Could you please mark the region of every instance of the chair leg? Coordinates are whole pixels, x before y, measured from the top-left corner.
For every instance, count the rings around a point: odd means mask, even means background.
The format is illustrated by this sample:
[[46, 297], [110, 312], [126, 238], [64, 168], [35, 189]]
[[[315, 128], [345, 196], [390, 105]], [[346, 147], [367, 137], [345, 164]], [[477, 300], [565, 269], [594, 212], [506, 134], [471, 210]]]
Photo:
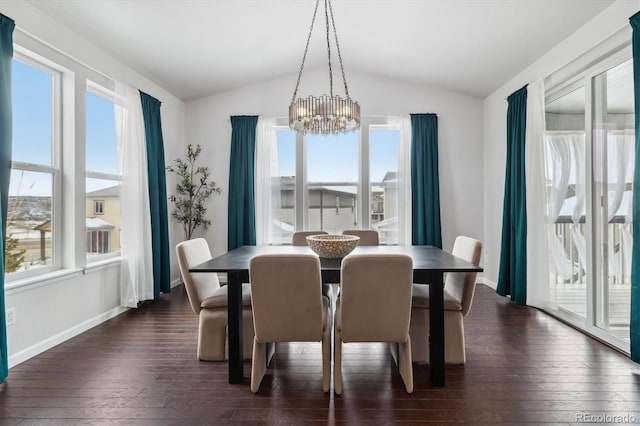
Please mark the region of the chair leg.
[[398, 343], [394, 342], [389, 342], [389, 346], [390, 352], [396, 366], [398, 365]]
[[243, 307], [243, 359], [251, 359], [253, 349], [254, 333], [253, 317], [252, 312], [250, 308]]
[[259, 389], [260, 385], [266, 371], [266, 365], [267, 343], [259, 343], [254, 337], [253, 354], [252, 361], [251, 384], [251, 391], [255, 394]]
[[342, 376], [341, 367], [342, 347], [342, 343], [341, 332], [337, 327], [334, 330], [334, 391], [336, 395], [341, 395], [342, 391]]
[[270, 342], [265, 345], [267, 345], [266, 352], [266, 366], [269, 366], [275, 353], [276, 347], [276, 343], [274, 342]]
[[398, 344], [398, 366], [401, 377], [405, 385], [406, 392], [410, 394], [413, 392], [414, 385], [413, 382], [413, 374], [411, 354], [411, 340], [412, 339], [408, 338], [407, 342]]
[[322, 344], [322, 359], [323, 381], [323, 391], [327, 393], [330, 389], [331, 371], [331, 327], [325, 327], [325, 330], [323, 331]]
[[197, 358], [202, 361], [219, 361], [225, 359], [225, 350], [226, 328], [227, 319], [226, 318], [226, 309], [202, 309], [199, 315], [198, 343], [197, 348]]

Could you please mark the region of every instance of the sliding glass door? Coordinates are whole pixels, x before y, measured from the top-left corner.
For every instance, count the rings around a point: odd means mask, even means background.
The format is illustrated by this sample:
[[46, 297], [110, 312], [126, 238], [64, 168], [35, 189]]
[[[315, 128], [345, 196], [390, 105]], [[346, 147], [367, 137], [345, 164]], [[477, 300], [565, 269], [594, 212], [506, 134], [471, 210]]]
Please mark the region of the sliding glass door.
[[555, 299], [551, 305], [554, 313], [598, 337], [627, 351], [629, 346], [631, 243], [631, 196], [634, 166], [634, 116], [632, 64], [629, 52], [624, 51], [586, 70], [566, 84], [547, 94], [546, 117], [546, 162], [549, 209], [549, 260], [552, 273], [550, 286]]

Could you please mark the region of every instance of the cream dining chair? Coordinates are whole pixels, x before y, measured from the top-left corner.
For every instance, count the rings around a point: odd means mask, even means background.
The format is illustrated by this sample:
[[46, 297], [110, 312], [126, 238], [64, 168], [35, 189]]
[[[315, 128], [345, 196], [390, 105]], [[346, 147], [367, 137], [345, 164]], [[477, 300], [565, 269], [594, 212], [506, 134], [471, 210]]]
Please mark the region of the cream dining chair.
[[[177, 258], [187, 294], [193, 312], [199, 316], [197, 359], [205, 361], [225, 360], [225, 352], [226, 330], [228, 321], [227, 310], [227, 286], [220, 286], [217, 273], [190, 273], [189, 268], [204, 262], [212, 258], [208, 244], [204, 238], [198, 238], [179, 243], [176, 247]], [[252, 345], [254, 336], [250, 289], [249, 284], [243, 284], [242, 289], [243, 317], [243, 354], [245, 359], [250, 358], [252, 353]]]
[[[465, 273], [447, 273], [445, 280], [444, 294], [445, 364], [466, 364], [466, 356], [463, 319], [469, 312], [471, 307], [475, 289], [477, 273], [473, 272]], [[429, 315], [429, 286], [425, 284], [413, 284], [412, 305], [410, 332], [412, 343], [412, 358], [414, 362], [429, 362], [429, 349], [428, 336], [430, 324]], [[454, 243], [452, 254], [477, 266], [480, 262], [482, 245], [480, 241], [464, 236], [458, 236]]]
[[373, 230], [346, 230], [341, 233], [344, 235], [351, 235], [360, 237], [358, 244], [360, 246], [375, 246], [379, 245], [379, 235], [377, 231]]
[[409, 326], [411, 310], [411, 293], [413, 273], [412, 260], [410, 256], [398, 254], [350, 254], [343, 259], [341, 270], [341, 296], [337, 302], [334, 325], [334, 392], [341, 395], [343, 389], [342, 374], [342, 344], [352, 342], [389, 342], [407, 393], [413, 393], [413, 375], [411, 353], [411, 339], [409, 333]]
[[313, 254], [275, 254], [255, 256], [251, 259], [249, 269], [255, 333], [253, 349], [251, 380], [251, 391], [257, 393], [275, 349], [276, 342], [322, 342], [322, 386], [324, 392], [329, 392], [330, 383], [331, 343], [331, 320], [328, 298], [321, 295], [321, 275], [319, 258]]
[[292, 236], [292, 246], [307, 246], [306, 236], [323, 235], [329, 234], [325, 231], [295, 231]]
[[[329, 233], [325, 231], [296, 231], [292, 236], [292, 246], [308, 246], [306, 239], [307, 236], [320, 235], [326, 235]], [[322, 294], [329, 298], [330, 304], [331, 305], [332, 298], [331, 294], [332, 290], [332, 285], [327, 283], [322, 283]], [[339, 286], [337, 290], [339, 292]]]

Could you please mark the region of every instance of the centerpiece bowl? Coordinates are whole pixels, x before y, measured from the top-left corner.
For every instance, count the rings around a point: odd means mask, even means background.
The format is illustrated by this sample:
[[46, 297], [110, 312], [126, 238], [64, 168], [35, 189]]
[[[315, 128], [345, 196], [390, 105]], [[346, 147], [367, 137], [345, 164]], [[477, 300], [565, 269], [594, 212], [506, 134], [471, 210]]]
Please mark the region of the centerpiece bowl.
[[352, 251], [353, 251], [358, 244], [360, 237], [356, 236], [348, 235], [320, 234], [318, 235], [306, 236], [307, 243], [312, 250], [322, 258], [343, 258]]

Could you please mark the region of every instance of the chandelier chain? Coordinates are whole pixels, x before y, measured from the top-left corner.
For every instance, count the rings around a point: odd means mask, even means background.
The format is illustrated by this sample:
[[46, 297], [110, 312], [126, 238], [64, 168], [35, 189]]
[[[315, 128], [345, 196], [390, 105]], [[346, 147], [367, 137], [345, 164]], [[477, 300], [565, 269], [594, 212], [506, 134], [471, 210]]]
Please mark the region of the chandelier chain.
[[[332, 8], [331, 1], [329, 0], [328, 4], [329, 8], [329, 13], [330, 13], [334, 36], [335, 38], [336, 48], [338, 55], [340, 65], [345, 91], [345, 95], [348, 100], [349, 96], [349, 92], [346, 79], [340, 50], [335, 22]], [[328, 29], [327, 34], [328, 36]]]
[[[351, 132], [360, 128], [360, 106], [358, 102], [350, 98], [336, 29], [331, 0], [324, 0], [324, 13], [330, 90], [329, 95], [325, 94], [318, 96], [309, 96], [305, 98], [297, 98], [302, 75], [319, 6], [320, 0], [316, 0], [314, 11], [292, 100], [289, 106], [289, 127], [296, 132], [327, 135]], [[334, 94], [333, 81], [333, 70], [331, 46], [332, 42], [330, 32], [333, 30], [337, 53], [345, 90], [346, 98]]]
[[292, 102], [295, 101], [301, 79], [308, 50], [313, 29], [320, 0], [316, 0], [314, 11], [310, 28], [308, 35], [306, 44], [301, 65], [295, 88], [292, 99]]
[[[333, 83], [332, 72], [331, 53], [330, 38], [330, 34], [329, 36], [330, 30], [327, 3], [331, 4], [329, 0], [324, 0], [325, 6], [325, 16], [326, 38], [327, 43], [328, 61], [329, 76], [330, 90], [330, 96], [333, 97]], [[335, 26], [334, 28], [334, 34], [335, 32]]]

